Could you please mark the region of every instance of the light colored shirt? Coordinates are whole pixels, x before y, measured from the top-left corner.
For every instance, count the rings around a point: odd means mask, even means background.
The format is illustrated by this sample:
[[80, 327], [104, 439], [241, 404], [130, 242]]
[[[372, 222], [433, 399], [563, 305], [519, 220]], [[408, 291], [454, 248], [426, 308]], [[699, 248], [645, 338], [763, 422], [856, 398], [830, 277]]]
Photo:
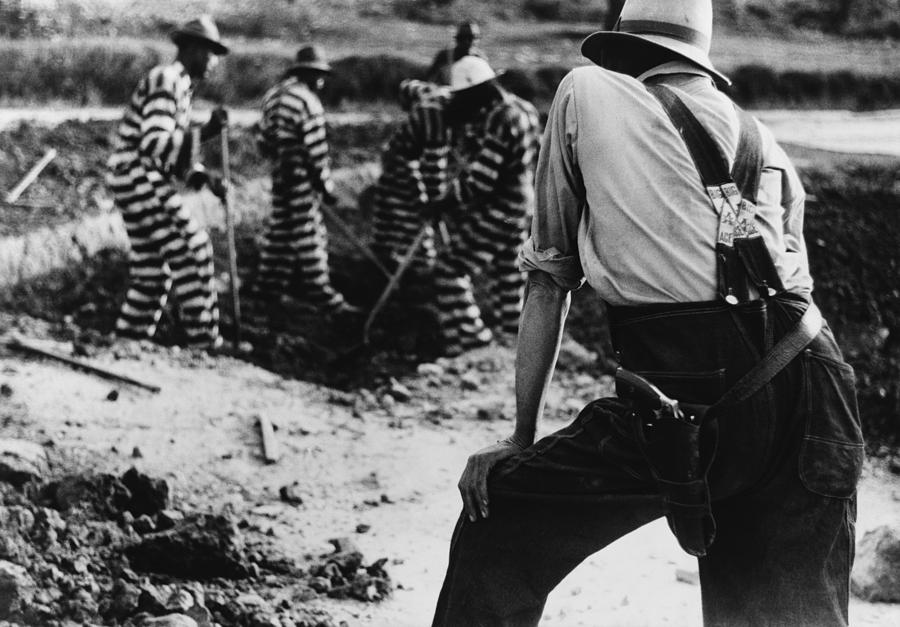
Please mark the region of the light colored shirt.
[[[536, 172], [536, 206], [531, 235], [519, 256], [522, 269], [546, 271], [564, 289], [575, 289], [585, 281], [610, 305], [629, 305], [704, 301], [718, 298], [715, 250], [718, 220], [687, 147], [657, 99], [644, 88], [642, 81], [652, 79], [673, 89], [680, 96], [733, 164], [739, 136], [739, 118], [730, 99], [715, 88], [710, 78], [687, 63], [675, 62], [662, 65], [637, 79], [594, 66], [575, 69], [562, 80], [549, 114]], [[802, 231], [805, 193], [794, 168], [767, 128], [760, 124], [764, 168], [761, 175], [756, 222], [786, 289], [801, 295], [813, 289]]]

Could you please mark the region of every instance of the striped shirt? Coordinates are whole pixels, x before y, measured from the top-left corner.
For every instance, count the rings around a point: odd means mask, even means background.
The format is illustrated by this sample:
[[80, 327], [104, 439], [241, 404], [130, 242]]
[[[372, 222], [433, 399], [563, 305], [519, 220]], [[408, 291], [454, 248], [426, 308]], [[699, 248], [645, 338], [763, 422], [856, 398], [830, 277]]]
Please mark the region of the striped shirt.
[[509, 93], [504, 93], [502, 98], [488, 111], [482, 126], [474, 128], [476, 143], [472, 146], [463, 148], [465, 165], [454, 182], [452, 194], [464, 205], [474, 201], [511, 206], [530, 204], [533, 198], [533, 179], [534, 169], [540, 147], [540, 126], [538, 113], [533, 105]]
[[288, 76], [266, 93], [263, 98], [262, 117], [256, 128], [257, 140], [263, 153], [276, 160], [283, 173], [294, 179], [305, 179], [316, 191], [332, 193], [334, 187], [330, 171], [324, 109], [318, 96], [304, 83], [294, 76]]
[[174, 175], [189, 124], [192, 93], [190, 77], [180, 62], [176, 61], [171, 64], [154, 67], [133, 92], [130, 103], [118, 125], [113, 154], [109, 161], [110, 167], [115, 169], [141, 162], [147, 169], [154, 170], [167, 177]]
[[445, 120], [444, 111], [450, 95], [447, 89], [432, 83], [414, 80], [404, 80], [400, 87], [400, 104], [409, 112], [407, 117], [392, 139], [390, 149], [398, 156], [411, 164], [411, 172], [426, 195], [425, 202], [434, 201], [442, 197], [446, 193], [448, 160], [450, 149], [450, 130]]

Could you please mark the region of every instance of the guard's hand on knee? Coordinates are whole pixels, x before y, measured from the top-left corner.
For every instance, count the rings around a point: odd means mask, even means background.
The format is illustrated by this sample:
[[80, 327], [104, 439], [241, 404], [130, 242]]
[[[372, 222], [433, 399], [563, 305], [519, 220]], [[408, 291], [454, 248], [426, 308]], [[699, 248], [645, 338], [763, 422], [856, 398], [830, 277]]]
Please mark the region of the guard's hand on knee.
[[491, 470], [500, 462], [521, 452], [524, 447], [507, 439], [478, 451], [470, 456], [465, 469], [460, 479], [458, 486], [462, 497], [464, 510], [470, 521], [475, 522], [480, 516], [486, 519], [489, 515], [489, 500], [487, 480]]

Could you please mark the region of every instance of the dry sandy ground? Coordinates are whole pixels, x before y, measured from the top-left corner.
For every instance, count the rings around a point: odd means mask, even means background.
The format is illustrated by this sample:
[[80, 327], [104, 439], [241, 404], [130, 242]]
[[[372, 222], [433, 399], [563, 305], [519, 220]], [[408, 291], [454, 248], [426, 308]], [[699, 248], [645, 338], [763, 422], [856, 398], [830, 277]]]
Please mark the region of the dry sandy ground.
[[[462, 365], [484, 361], [501, 366], [481, 375], [482, 385], [478, 391], [428, 387], [420, 381], [407, 382], [425, 396], [397, 406], [393, 415], [377, 408], [354, 418], [343, 397], [328, 389], [280, 377], [231, 358], [193, 357], [160, 349], [138, 358], [115, 359], [109, 350], [94, 361], [163, 386], [160, 395], [121, 386], [51, 363], [0, 352], [0, 381], [11, 385], [14, 395], [4, 402], [20, 404], [5, 436], [52, 440], [58, 448], [76, 450], [76, 460], [99, 470], [121, 472], [133, 464], [149, 474], [167, 478], [173, 484], [176, 505], [219, 508], [228, 504], [263, 529], [271, 526], [290, 554], [329, 552], [328, 537], [354, 535], [367, 560], [390, 557], [389, 571], [402, 588], [381, 605], [325, 600], [322, 605], [352, 625], [407, 627], [428, 625], [445, 567], [449, 536], [460, 507], [455, 485], [468, 453], [509, 433], [510, 424], [507, 419], [477, 420], [476, 407], [499, 407], [507, 417], [511, 408], [511, 350], [501, 348], [464, 358]], [[566, 626], [618, 625], [627, 627], [701, 624], [698, 586], [676, 580], [676, 570], [694, 571], [691, 558], [681, 553], [663, 522], [642, 529], [585, 562], [551, 595], [542, 624]], [[859, 532], [900, 518], [900, 481], [883, 472], [869, 469], [861, 489]], [[900, 625], [900, 607], [852, 602], [852, 625]], [[277, 424], [283, 458], [274, 466], [262, 463], [255, 417], [264, 414]], [[582, 375], [577, 399], [563, 397], [558, 386], [549, 404], [551, 416], [569, 413], [609, 383], [586, 381]], [[278, 501], [278, 487], [297, 481], [305, 503], [297, 508]], [[443, 403], [456, 417], [431, 422], [423, 417]], [[549, 431], [563, 424], [551, 418], [542, 428]], [[117, 402], [105, 400], [112, 388], [121, 392]], [[368, 533], [355, 533], [360, 523], [372, 526]], [[143, 458], [132, 459], [133, 447], [139, 447]], [[66, 350], [68, 346], [49, 342], [50, 347]], [[384, 494], [390, 502], [377, 505]]]

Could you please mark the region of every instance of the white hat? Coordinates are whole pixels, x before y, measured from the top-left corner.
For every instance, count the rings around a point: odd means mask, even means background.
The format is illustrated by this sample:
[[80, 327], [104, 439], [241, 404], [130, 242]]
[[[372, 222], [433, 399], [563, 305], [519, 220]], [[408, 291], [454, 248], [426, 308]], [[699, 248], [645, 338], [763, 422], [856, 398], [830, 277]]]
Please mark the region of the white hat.
[[489, 81], [497, 78], [500, 74], [494, 72], [486, 60], [480, 57], [472, 55], [468, 55], [462, 57], [451, 65], [450, 72], [449, 90], [452, 92], [460, 91]]
[[602, 50], [614, 48], [618, 43], [628, 41], [642, 41], [676, 53], [710, 72], [717, 81], [725, 85], [730, 85], [731, 81], [715, 69], [709, 58], [712, 30], [712, 0], [627, 0], [614, 30], [595, 32], [584, 40], [581, 49], [583, 55], [598, 65]]

